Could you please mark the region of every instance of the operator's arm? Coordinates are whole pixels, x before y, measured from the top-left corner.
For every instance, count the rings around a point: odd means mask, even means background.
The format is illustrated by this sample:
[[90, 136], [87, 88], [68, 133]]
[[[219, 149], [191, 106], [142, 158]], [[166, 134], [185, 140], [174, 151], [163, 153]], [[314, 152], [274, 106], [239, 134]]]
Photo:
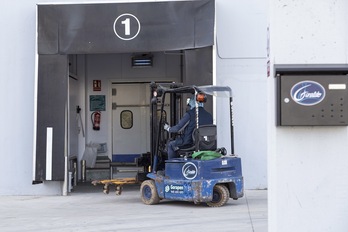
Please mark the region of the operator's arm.
[[178, 133], [178, 132], [183, 130], [188, 124], [190, 120], [190, 115], [187, 113], [185, 113], [183, 117], [181, 119], [178, 124], [172, 127], [170, 127], [168, 131], [171, 133]]

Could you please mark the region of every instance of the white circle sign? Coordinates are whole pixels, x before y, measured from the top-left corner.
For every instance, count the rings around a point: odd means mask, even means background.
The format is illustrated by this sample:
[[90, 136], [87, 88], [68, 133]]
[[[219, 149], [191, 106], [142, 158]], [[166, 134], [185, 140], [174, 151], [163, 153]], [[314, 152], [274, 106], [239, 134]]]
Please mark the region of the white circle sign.
[[197, 166], [193, 163], [192, 162], [188, 162], [184, 164], [182, 168], [182, 173], [185, 178], [191, 180], [195, 178], [197, 176], [198, 172]]
[[114, 22], [113, 27], [115, 33], [117, 37], [123, 40], [131, 40], [133, 39], [139, 34], [141, 26], [139, 20], [134, 15], [127, 13], [126, 13], [117, 17]]

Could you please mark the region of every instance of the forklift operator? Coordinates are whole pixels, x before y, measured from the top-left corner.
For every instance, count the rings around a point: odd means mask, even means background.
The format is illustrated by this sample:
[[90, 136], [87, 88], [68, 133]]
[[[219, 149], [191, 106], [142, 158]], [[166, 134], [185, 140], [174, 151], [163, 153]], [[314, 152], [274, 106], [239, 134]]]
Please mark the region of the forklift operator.
[[[183, 116], [176, 126], [171, 127], [167, 124], [164, 125], [164, 129], [171, 133], [178, 133], [182, 131], [184, 132], [174, 140], [170, 141], [167, 145], [168, 159], [176, 158], [177, 156], [176, 152], [181, 148], [187, 148], [193, 146], [193, 141], [192, 134], [196, 125], [195, 114], [196, 108], [195, 99], [193, 95], [188, 101], [188, 105], [190, 108]], [[199, 125], [203, 125], [212, 124], [213, 120], [212, 115], [203, 108], [203, 103], [198, 102], [199, 112]]]

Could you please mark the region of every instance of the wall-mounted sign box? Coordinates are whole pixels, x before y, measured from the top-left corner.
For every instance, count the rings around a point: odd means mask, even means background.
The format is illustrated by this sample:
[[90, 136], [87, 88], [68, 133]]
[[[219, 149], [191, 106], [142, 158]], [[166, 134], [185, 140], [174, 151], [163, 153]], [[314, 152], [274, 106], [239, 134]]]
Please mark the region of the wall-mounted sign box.
[[275, 71], [277, 82], [277, 126], [348, 126], [348, 65], [275, 65]]
[[105, 111], [105, 95], [90, 95], [90, 111]]

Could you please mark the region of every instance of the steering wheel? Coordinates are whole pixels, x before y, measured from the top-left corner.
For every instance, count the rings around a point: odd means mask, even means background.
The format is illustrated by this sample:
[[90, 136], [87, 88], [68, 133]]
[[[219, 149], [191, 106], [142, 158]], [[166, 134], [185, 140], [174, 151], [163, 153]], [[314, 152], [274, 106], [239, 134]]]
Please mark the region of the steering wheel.
[[222, 156], [226, 156], [227, 154], [227, 150], [223, 147], [219, 148], [216, 150], [216, 152], [221, 153]]

